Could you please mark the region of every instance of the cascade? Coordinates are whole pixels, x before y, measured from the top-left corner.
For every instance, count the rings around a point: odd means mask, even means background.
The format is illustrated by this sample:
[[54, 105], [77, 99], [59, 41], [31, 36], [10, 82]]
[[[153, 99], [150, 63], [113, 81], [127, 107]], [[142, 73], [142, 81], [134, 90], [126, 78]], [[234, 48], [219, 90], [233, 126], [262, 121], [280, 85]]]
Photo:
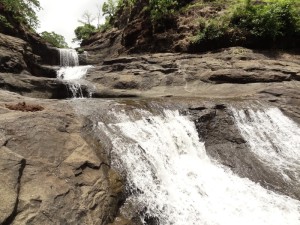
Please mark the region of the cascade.
[[[194, 123], [186, 116], [182, 116], [176, 111], [165, 110], [162, 115], [155, 115], [145, 110], [137, 110], [129, 114], [124, 111], [115, 111], [111, 110], [108, 114], [115, 119], [109, 122], [99, 120], [95, 129], [100, 133], [104, 133], [112, 145], [111, 158], [113, 167], [126, 177], [128, 197], [121, 209], [122, 214], [129, 217], [139, 210], [141, 219], [145, 225], [150, 219], [152, 224], [171, 225], [228, 225], [245, 225], [249, 224], [264, 225], [291, 225], [300, 224], [300, 202], [287, 196], [278, 194], [264, 188], [246, 178], [241, 178], [234, 174], [227, 168], [209, 158], [206, 152], [204, 143], [200, 141]], [[286, 128], [297, 129], [288, 124]], [[278, 116], [276, 109], [273, 113]]]
[[260, 160], [279, 172], [288, 180], [290, 179], [299, 180], [300, 176], [300, 128], [297, 124], [287, 117], [277, 108], [271, 108], [255, 110], [250, 108], [245, 110], [232, 109], [235, 121], [242, 135], [247, 142], [251, 150], [257, 155], [258, 155]]
[[[67, 81], [69, 90], [71, 91], [73, 99], [78, 97], [83, 99], [84, 95], [81, 87], [83, 83], [84, 83], [82, 79], [86, 75], [87, 71], [93, 66], [88, 65], [86, 66], [79, 66], [78, 54], [77, 53], [74, 49], [59, 49], [60, 57], [60, 63], [61, 67], [57, 72], [57, 78]], [[91, 93], [88, 94], [91, 95]]]
[[72, 49], [59, 49], [60, 59], [60, 65], [63, 66], [67, 67], [72, 66], [78, 66], [79, 64], [78, 54], [77, 54], [76, 50]]

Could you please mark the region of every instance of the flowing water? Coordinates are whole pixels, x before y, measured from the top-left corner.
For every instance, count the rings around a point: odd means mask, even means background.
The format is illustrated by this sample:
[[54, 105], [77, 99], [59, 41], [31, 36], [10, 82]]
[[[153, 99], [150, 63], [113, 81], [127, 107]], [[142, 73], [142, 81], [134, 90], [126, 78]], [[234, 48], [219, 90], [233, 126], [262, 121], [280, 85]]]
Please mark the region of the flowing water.
[[269, 108], [256, 110], [249, 108], [246, 110], [242, 110], [232, 109], [233, 114], [237, 125], [241, 133], [247, 142], [251, 150], [258, 155], [260, 160], [279, 172], [288, 180], [290, 179], [299, 180], [300, 178], [300, 128], [297, 124], [287, 117], [277, 108]]
[[79, 65], [79, 60], [78, 55], [76, 51], [77, 50], [71, 49], [59, 49], [60, 59], [60, 65], [64, 67], [77, 66]]
[[[144, 109], [129, 113], [112, 111], [109, 114], [115, 117], [115, 121], [109, 122], [98, 121], [97, 128], [99, 132], [104, 132], [114, 146], [111, 153], [112, 166], [118, 169], [122, 174], [126, 174], [128, 197], [123, 207], [126, 209], [122, 213], [130, 217], [130, 208], [133, 213], [139, 211], [141, 219], [144, 223], [150, 218], [160, 225], [261, 225], [295, 225], [300, 224], [300, 202], [289, 197], [272, 192], [245, 178], [241, 178], [234, 174], [230, 170], [209, 158], [206, 152], [204, 143], [200, 141], [194, 123], [186, 116], [182, 116], [176, 111], [165, 110], [162, 115], [154, 115]], [[274, 123], [288, 123], [284, 129], [290, 135], [293, 129], [298, 129], [276, 110], [269, 113], [279, 117], [274, 119]], [[263, 118], [266, 123], [271, 123], [269, 118]], [[289, 145], [298, 144], [297, 139]], [[291, 153], [281, 153], [284, 157]], [[293, 147], [289, 147], [288, 151], [293, 150]], [[289, 161], [290, 157], [285, 159]]]
[[[73, 99], [74, 98], [83, 98], [84, 96], [82, 89], [82, 84], [85, 83], [83, 79], [87, 72], [87, 70], [93, 67], [89, 65], [85, 66], [79, 66], [78, 54], [77, 53], [74, 49], [59, 49], [60, 57], [60, 65], [62, 66], [57, 72], [57, 78], [67, 81], [69, 90], [71, 91]], [[88, 94], [91, 95], [91, 93]]]

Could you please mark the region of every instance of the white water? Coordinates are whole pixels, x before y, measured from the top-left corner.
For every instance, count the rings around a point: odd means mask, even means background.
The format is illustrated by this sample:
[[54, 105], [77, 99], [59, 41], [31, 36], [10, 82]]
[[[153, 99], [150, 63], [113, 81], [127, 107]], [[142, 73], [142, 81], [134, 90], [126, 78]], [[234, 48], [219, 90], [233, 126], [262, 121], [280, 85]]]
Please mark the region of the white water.
[[84, 97], [81, 86], [82, 86], [82, 80], [86, 74], [87, 72], [92, 66], [88, 65], [86, 66], [79, 66], [78, 54], [77, 53], [74, 49], [59, 49], [60, 55], [60, 65], [62, 66], [57, 72], [57, 78], [68, 81], [68, 88], [70, 89], [73, 98], [78, 98], [76, 97], [82, 98]]
[[78, 66], [79, 64], [78, 54], [77, 54], [76, 50], [72, 49], [59, 49], [60, 59], [60, 65], [63, 66], [69, 67], [70, 66]]
[[277, 108], [270, 108], [263, 110], [255, 110], [248, 107], [247, 111], [243, 110], [232, 109], [235, 120], [243, 136], [249, 145], [252, 151], [259, 156], [262, 161], [280, 172], [287, 179], [291, 177], [298, 180], [300, 179], [300, 127], [294, 122], [287, 117]]
[[84, 78], [88, 70], [89, 69], [93, 67], [89, 65], [85, 66], [81, 66], [71, 67], [64, 67], [60, 68], [57, 73], [57, 77], [64, 80], [70, 80], [68, 81], [74, 80], [78, 80]]
[[176, 112], [166, 110], [162, 116], [154, 116], [147, 112], [140, 111], [144, 118], [136, 121], [123, 113], [110, 112], [119, 120], [115, 123], [106, 124], [99, 122], [97, 127], [109, 137], [113, 145], [112, 156], [112, 166], [118, 168], [121, 172], [126, 170], [128, 186], [132, 194], [125, 204], [134, 205], [141, 210], [146, 209], [146, 215], [157, 218], [161, 225], [263, 225], [295, 225], [300, 224], [300, 202], [283, 195], [279, 195], [267, 190], [247, 179], [243, 179], [231, 173], [231, 171], [216, 163], [211, 161], [206, 154], [204, 143], [199, 141], [198, 135], [193, 122]]

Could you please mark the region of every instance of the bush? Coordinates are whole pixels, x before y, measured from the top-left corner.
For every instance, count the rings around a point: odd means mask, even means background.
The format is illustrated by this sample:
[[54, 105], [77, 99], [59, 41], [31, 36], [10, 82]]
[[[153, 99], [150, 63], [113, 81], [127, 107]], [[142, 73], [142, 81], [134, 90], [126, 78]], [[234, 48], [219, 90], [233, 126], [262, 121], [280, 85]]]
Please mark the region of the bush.
[[64, 37], [63, 36], [58, 34], [54, 32], [49, 32], [45, 31], [41, 33], [41, 37], [46, 41], [51, 44], [55, 47], [60, 48], [68, 48], [68, 46], [66, 42]]
[[[167, 19], [174, 14], [178, 6], [179, 5], [178, 0], [150, 0], [147, 4], [144, 9], [145, 11], [149, 11], [150, 13], [152, 23], [155, 24], [162, 20]], [[116, 0], [118, 1], [111, 0], [107, 0], [107, 2], [104, 2], [102, 9], [103, 13], [103, 15], [107, 15], [106, 20], [111, 26], [116, 18], [117, 20], [116, 15], [119, 10], [125, 7], [129, 9], [130, 13], [132, 9], [136, 3], [136, 0]], [[108, 24], [106, 24], [105, 27], [108, 27]]]
[[9, 22], [5, 16], [1, 15], [0, 16], [0, 26], [6, 28], [13, 29], [13, 27], [10, 22]]
[[193, 41], [194, 43], [198, 43], [204, 41], [211, 41], [220, 39], [224, 37], [224, 36], [228, 31], [228, 23], [225, 19], [221, 18], [220, 19], [210, 20], [206, 22], [202, 21], [201, 22], [200, 26], [201, 31], [199, 31], [196, 37]]
[[255, 37], [270, 39], [274, 41], [278, 38], [283, 37], [288, 37], [293, 36], [299, 34], [299, 20], [300, 22], [299, 8], [294, 0], [273, 0], [266, 2], [262, 2], [258, 4], [255, 4], [248, 0], [242, 5], [236, 8], [233, 12], [230, 25], [236, 28], [245, 30]]
[[74, 32], [75, 32], [76, 38], [72, 41], [80, 41], [80, 42], [84, 40], [86, 40], [92, 36], [96, 31], [96, 27], [90, 24], [85, 24], [82, 26], [80, 26], [76, 28]]
[[204, 18], [200, 19], [199, 31], [192, 41], [194, 44], [198, 44], [202, 42], [217, 41], [221, 41], [225, 43], [233, 45], [237, 43], [251, 43], [257, 45], [260, 40], [262, 45], [265, 43], [271, 44], [284, 38], [287, 40], [300, 37], [300, 2], [296, 2], [296, 0], [267, 0], [255, 1], [247, 0], [239, 1], [237, 0], [227, 6], [227, 10], [225, 14], [204, 20]]
[[0, 4], [3, 5], [5, 10], [11, 12], [16, 20], [20, 23], [24, 24], [28, 26], [33, 29], [35, 29], [38, 27], [39, 23], [36, 13], [37, 10], [41, 9], [40, 5], [39, 0], [0, 0]]
[[155, 22], [170, 16], [174, 13], [176, 8], [178, 5], [178, 4], [177, 0], [149, 0], [149, 6], [151, 17], [152, 22]]

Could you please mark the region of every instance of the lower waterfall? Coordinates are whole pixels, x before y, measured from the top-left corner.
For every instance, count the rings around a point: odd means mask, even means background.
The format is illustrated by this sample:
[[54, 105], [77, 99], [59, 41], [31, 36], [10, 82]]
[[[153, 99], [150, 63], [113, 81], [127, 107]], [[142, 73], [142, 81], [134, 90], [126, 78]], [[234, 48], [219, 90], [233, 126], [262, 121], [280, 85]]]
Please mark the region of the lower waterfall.
[[68, 82], [68, 87], [70, 90], [72, 94], [72, 97], [75, 98], [77, 97], [82, 98], [84, 97], [81, 86], [82, 84], [82, 79], [86, 74], [88, 70], [89, 69], [93, 67], [89, 65], [85, 66], [80, 66], [68, 67], [64, 67], [60, 68], [57, 72], [57, 78], [65, 80]]
[[286, 180], [293, 179], [299, 181], [300, 179], [300, 128], [297, 124], [287, 117], [277, 108], [269, 108], [256, 110], [249, 108], [248, 110], [242, 110], [232, 109], [233, 114], [237, 125], [241, 132], [241, 133], [249, 145], [252, 151], [259, 156], [259, 158], [262, 162], [267, 164], [275, 170], [282, 174]]
[[130, 211], [139, 213], [141, 221], [145, 224], [151, 220], [151, 224], [170, 225], [238, 225], [295, 225], [300, 224], [300, 202], [287, 196], [278, 194], [264, 188], [246, 178], [241, 178], [234, 174], [227, 168], [209, 158], [206, 152], [204, 143], [200, 141], [194, 123], [186, 116], [180, 115], [178, 111], [165, 110], [162, 115], [154, 115], [147, 111], [140, 110], [132, 114], [138, 114], [138, 119], [134, 116], [128, 115], [124, 112], [117, 112], [111, 111], [111, 115], [115, 116], [116, 121], [107, 123], [98, 120], [97, 130], [105, 134], [112, 144], [111, 160], [113, 167], [126, 177], [128, 197], [121, 210], [124, 215], [130, 217]]

